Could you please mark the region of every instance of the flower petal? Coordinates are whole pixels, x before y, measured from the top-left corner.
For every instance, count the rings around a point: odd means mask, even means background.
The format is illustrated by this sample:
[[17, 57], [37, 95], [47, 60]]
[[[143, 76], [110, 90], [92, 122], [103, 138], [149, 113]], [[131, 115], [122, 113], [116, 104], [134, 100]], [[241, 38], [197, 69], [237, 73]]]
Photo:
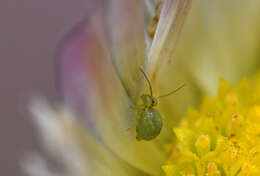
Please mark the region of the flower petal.
[[[132, 166], [150, 174], [157, 175], [160, 171], [160, 164], [163, 159], [162, 153], [154, 143], [137, 142], [135, 138], [134, 131], [126, 131], [133, 124], [134, 112], [129, 108], [130, 103], [128, 98], [111, 61], [110, 55], [104, 35], [103, 17], [93, 15], [91, 19], [81, 21], [76, 27], [74, 27], [64, 39], [58, 50], [57, 59], [58, 76], [60, 80], [60, 88], [65, 104], [70, 106], [73, 110], [77, 109], [87, 122], [87, 126], [89, 130], [107, 149], [112, 151], [116, 157], [120, 158], [128, 163]], [[124, 64], [129, 61], [124, 60]], [[127, 71], [133, 71], [131, 69]], [[138, 74], [140, 74], [138, 69]]]
[[92, 136], [75, 121], [73, 114], [62, 107], [56, 111], [49, 106], [44, 100], [35, 100], [30, 108], [34, 116], [33, 120], [36, 124], [40, 133], [40, 135], [43, 139], [43, 145], [53, 158], [48, 158], [57, 161], [61, 166], [53, 172], [48, 162], [48, 166], [41, 157], [37, 155], [32, 158], [28, 158], [25, 167], [26, 170], [32, 174], [51, 175], [49, 176], [68, 175], [78, 176], [85, 175], [108, 175], [108, 173], [112, 175], [118, 174], [123, 176], [132, 175], [145, 175], [143, 172], [130, 166], [124, 161], [119, 158], [106, 148], [96, 139]]
[[90, 72], [95, 70], [86, 69], [86, 65], [85, 62], [87, 62], [86, 56], [89, 52], [88, 44], [96, 40], [95, 37], [90, 37], [94, 32], [93, 28], [88, 27], [91, 23], [89, 19], [82, 19], [74, 25], [62, 38], [57, 47], [55, 55], [55, 65], [58, 91], [59, 91], [62, 102], [71, 107], [75, 110], [76, 109], [81, 111], [85, 110], [86, 106], [86, 99], [87, 87], [86, 83], [90, 77], [94, 73]]
[[159, 21], [153, 41], [152, 45], [148, 54], [149, 70], [149, 72], [152, 76], [153, 80], [155, 80], [157, 71], [158, 71], [160, 66], [167, 61], [169, 61], [173, 56], [173, 51], [180, 32], [182, 28], [184, 22], [187, 15], [187, 13], [191, 4], [191, 0], [165, 0], [161, 12]]
[[232, 83], [236, 83], [241, 77], [248, 76], [255, 72], [259, 67], [259, 38], [260, 17], [259, 13], [260, 7], [260, 1], [241, 1], [233, 0], [229, 1], [223, 0], [217, 1], [194, 1], [189, 19], [185, 25], [177, 47], [174, 53], [175, 58], [179, 58], [180, 64], [181, 65], [180, 70], [187, 70], [188, 74], [192, 76], [197, 85], [200, 90], [205, 91], [209, 94], [215, 95], [215, 88], [217, 87], [219, 77], [223, 77]]
[[111, 43], [111, 48], [113, 56], [114, 63], [117, 71], [119, 75], [120, 79], [130, 98], [135, 102], [139, 92], [138, 91], [140, 88], [139, 80], [141, 74], [139, 70], [139, 67], [144, 65], [146, 58], [146, 50], [144, 34], [144, 25], [143, 2], [139, 0], [111, 0], [108, 15], [109, 39]]

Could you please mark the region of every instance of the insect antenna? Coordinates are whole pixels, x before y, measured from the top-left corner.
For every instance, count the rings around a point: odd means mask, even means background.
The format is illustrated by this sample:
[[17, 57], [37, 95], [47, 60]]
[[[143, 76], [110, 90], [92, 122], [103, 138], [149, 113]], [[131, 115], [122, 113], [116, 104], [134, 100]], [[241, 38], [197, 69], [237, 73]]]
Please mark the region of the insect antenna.
[[168, 96], [175, 93], [184, 87], [185, 87], [185, 84], [182, 85], [174, 90], [166, 94], [158, 96], [157, 98], [160, 98]]
[[151, 97], [153, 95], [152, 91], [152, 87], [147, 75], [146, 74], [142, 68], [141, 66], [140, 69], [140, 70], [144, 76], [147, 81], [149, 86], [150, 93]]

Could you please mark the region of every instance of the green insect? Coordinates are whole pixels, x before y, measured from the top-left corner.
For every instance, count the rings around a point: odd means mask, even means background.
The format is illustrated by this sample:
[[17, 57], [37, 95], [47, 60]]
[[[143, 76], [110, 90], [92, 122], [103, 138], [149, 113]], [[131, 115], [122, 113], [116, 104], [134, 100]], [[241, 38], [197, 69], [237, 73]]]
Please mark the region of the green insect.
[[151, 84], [147, 76], [142, 68], [140, 68], [140, 70], [149, 84], [150, 95], [146, 94], [141, 95], [141, 99], [143, 103], [142, 105], [133, 107], [133, 108], [138, 110], [138, 116], [136, 128], [136, 132], [137, 134], [136, 139], [139, 140], [146, 140], [148, 141], [153, 139], [159, 135], [161, 131], [163, 124], [162, 118], [159, 112], [155, 109], [154, 108], [157, 104], [157, 99], [160, 98], [168, 96], [175, 93], [176, 92], [185, 86], [184, 84], [179, 87], [171, 92], [168, 93], [164, 95], [158, 96], [157, 98], [153, 97], [152, 89]]

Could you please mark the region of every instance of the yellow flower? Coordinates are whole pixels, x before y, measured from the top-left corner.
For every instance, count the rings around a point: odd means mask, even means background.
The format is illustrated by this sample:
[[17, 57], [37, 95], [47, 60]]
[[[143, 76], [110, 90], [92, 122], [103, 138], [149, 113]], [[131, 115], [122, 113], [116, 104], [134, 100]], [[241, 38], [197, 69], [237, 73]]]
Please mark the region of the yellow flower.
[[224, 175], [235, 176], [255, 176], [260, 175], [260, 88], [260, 73], [251, 82], [246, 79], [242, 79], [234, 88], [223, 79], [220, 80], [218, 93], [215, 98], [206, 97], [203, 102], [199, 110], [190, 109], [187, 114], [184, 120], [179, 127], [174, 128], [174, 132], [177, 137], [177, 142], [171, 146], [169, 157], [166, 162], [162, 167], [167, 176], [187, 175], [205, 176], [203, 175], [212, 176]]

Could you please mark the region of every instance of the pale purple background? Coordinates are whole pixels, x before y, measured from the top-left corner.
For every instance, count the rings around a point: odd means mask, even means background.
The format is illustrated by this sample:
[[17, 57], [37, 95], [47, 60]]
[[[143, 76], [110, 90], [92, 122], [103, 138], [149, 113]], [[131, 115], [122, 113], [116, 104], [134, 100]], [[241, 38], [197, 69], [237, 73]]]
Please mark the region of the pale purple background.
[[40, 94], [46, 97], [50, 100], [54, 100], [58, 97], [55, 88], [53, 65], [52, 56], [54, 47], [61, 33], [76, 20], [86, 12], [86, 0], [0, 0], [0, 113], [1, 117], [0, 126], [0, 176], [14, 176], [23, 175], [20, 170], [18, 161], [21, 160], [26, 151], [34, 150], [39, 146], [28, 114], [27, 105], [31, 96], [36, 94]]

